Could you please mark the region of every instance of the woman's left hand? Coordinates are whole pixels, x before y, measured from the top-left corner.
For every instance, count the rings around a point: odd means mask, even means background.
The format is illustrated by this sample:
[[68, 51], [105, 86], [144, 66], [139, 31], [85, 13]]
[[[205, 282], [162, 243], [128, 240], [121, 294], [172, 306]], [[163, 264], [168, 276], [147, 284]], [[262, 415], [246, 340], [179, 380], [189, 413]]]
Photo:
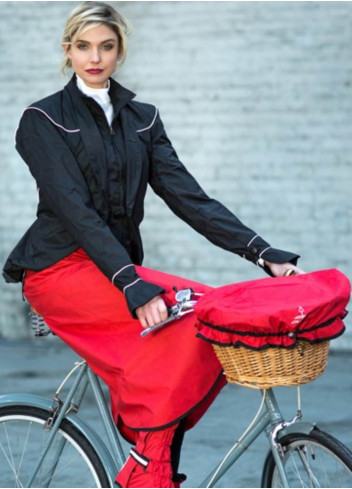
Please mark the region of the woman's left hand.
[[289, 262], [280, 264], [276, 263], [273, 263], [265, 261], [266, 266], [270, 268], [271, 273], [276, 277], [284, 276], [285, 274], [289, 274], [288, 272], [292, 270], [293, 271], [295, 275], [303, 274], [305, 273], [303, 270]]

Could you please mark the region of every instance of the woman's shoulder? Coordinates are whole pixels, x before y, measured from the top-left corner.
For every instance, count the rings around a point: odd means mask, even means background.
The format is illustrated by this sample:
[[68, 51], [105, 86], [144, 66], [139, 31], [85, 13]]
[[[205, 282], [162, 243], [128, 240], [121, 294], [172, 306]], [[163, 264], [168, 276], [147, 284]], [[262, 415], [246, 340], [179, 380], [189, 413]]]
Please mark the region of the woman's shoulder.
[[20, 127], [30, 127], [34, 126], [42, 128], [54, 127], [66, 133], [76, 133], [80, 131], [72, 119], [71, 112], [67, 110], [67, 104], [65, 101], [64, 90], [60, 90], [33, 103], [26, 107], [22, 114], [20, 122]]
[[62, 101], [62, 96], [63, 90], [60, 90], [43, 98], [36, 101], [30, 104], [27, 108], [27, 109], [36, 108], [50, 111], [60, 109]]
[[147, 103], [134, 100], [129, 103], [130, 109], [133, 113], [137, 123], [140, 127], [136, 132], [141, 132], [147, 129], [149, 129], [153, 126], [158, 115], [158, 108], [154, 105]]
[[150, 118], [148, 117], [153, 116], [154, 116], [156, 111], [158, 110], [156, 106], [150, 103], [142, 102], [138, 100], [132, 100], [129, 105], [131, 105], [132, 109], [142, 117]]
[[47, 96], [28, 105], [23, 111], [22, 118], [28, 118], [31, 114], [35, 114], [43, 116], [51, 120], [55, 120], [60, 121], [62, 112], [61, 108], [62, 104], [62, 90]]

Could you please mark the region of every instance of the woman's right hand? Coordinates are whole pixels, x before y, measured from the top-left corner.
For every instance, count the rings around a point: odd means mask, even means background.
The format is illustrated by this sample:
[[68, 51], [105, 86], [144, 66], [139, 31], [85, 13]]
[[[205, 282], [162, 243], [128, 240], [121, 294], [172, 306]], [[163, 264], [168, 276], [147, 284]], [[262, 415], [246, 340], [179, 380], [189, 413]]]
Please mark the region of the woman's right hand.
[[143, 328], [147, 328], [155, 325], [167, 319], [168, 315], [167, 308], [164, 301], [161, 296], [156, 296], [148, 302], [142, 306], [138, 307], [135, 312]]
[[289, 262], [280, 264], [276, 263], [273, 263], [265, 261], [265, 263], [270, 269], [270, 270], [274, 277], [279, 277], [284, 276], [286, 272], [291, 271], [292, 271], [294, 275], [306, 274], [305, 273], [302, 269], [301, 269]]

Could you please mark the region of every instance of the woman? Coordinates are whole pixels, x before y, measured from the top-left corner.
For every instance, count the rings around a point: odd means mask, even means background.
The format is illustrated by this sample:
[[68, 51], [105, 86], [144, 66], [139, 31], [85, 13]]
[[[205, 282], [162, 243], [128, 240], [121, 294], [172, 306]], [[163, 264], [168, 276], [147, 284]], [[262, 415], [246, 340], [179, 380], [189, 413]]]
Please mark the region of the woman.
[[301, 272], [296, 266], [298, 255], [273, 248], [253, 231], [245, 226], [226, 208], [206, 195], [179, 160], [166, 134], [158, 112], [154, 106], [134, 101], [134, 94], [110, 78], [126, 55], [126, 22], [111, 6], [98, 2], [85, 2], [74, 10], [68, 19], [63, 39], [64, 67], [72, 67], [74, 75], [63, 90], [29, 106], [23, 113], [16, 136], [16, 147], [36, 180], [39, 196], [37, 219], [12, 252], [5, 265], [4, 274], [7, 281], [23, 281], [25, 297], [57, 334], [85, 359], [110, 387], [113, 416], [122, 434], [136, 446], [116, 480], [121, 487], [178, 487], [182, 479], [177, 470], [183, 432], [195, 424], [219, 392], [225, 381], [211, 347], [195, 337], [194, 318], [188, 317], [154, 335], [141, 339], [140, 331], [165, 319], [174, 294], [173, 288], [191, 287], [198, 292], [205, 292], [209, 287], [141, 267], [143, 252], [139, 229], [143, 216], [143, 202], [148, 183], [178, 216], [216, 245], [240, 255], [263, 268], [272, 276], [280, 276], [290, 269]]

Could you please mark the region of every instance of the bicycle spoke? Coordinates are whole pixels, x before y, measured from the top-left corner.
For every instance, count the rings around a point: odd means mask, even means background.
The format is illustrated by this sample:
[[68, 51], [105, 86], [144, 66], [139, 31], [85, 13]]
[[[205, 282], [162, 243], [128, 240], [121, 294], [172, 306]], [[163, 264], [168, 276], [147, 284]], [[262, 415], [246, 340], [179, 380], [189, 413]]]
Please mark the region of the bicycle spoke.
[[8, 406], [0, 409], [0, 464], [1, 472], [0, 487], [28, 487], [31, 480], [31, 487], [45, 488], [52, 487], [62, 488], [67, 487], [108, 487], [108, 481], [105, 470], [90, 443], [72, 424], [65, 420], [56, 433], [49, 450], [45, 457], [41, 457], [47, 446], [47, 441], [50, 434], [43, 429], [45, 421], [49, 415], [47, 411], [27, 406]]
[[302, 477], [301, 479], [300, 471], [298, 467], [296, 462], [295, 457], [294, 458], [293, 456], [291, 461], [294, 468], [294, 471], [296, 476], [300, 483], [300, 487], [307, 487], [304, 483]]
[[18, 484], [13, 487], [23, 487], [22, 483], [20, 481], [19, 477], [19, 473], [16, 469], [10, 442], [10, 437], [9, 437], [6, 425], [3, 425], [3, 429], [5, 436], [6, 441], [9, 454], [9, 456], [7, 453], [3, 444], [1, 442], [0, 446], [1, 450], [4, 455], [7, 462], [12, 471], [15, 478], [15, 483]]
[[32, 423], [30, 423], [28, 427], [27, 434], [24, 445], [22, 451], [22, 452], [20, 460], [18, 467], [18, 475], [19, 477], [20, 473], [21, 468], [24, 458], [25, 453], [29, 438], [30, 432], [32, 427]]
[[[312, 470], [308, 459], [308, 456], [307, 451], [308, 453], [307, 447], [302, 448], [298, 447], [297, 452], [302, 463], [308, 475], [310, 481], [312, 485], [308, 487], [315, 487], [317, 488], [321, 487]], [[312, 452], [313, 451], [313, 447], [309, 444], [309, 448]], [[303, 482], [301, 478], [299, 480]]]

